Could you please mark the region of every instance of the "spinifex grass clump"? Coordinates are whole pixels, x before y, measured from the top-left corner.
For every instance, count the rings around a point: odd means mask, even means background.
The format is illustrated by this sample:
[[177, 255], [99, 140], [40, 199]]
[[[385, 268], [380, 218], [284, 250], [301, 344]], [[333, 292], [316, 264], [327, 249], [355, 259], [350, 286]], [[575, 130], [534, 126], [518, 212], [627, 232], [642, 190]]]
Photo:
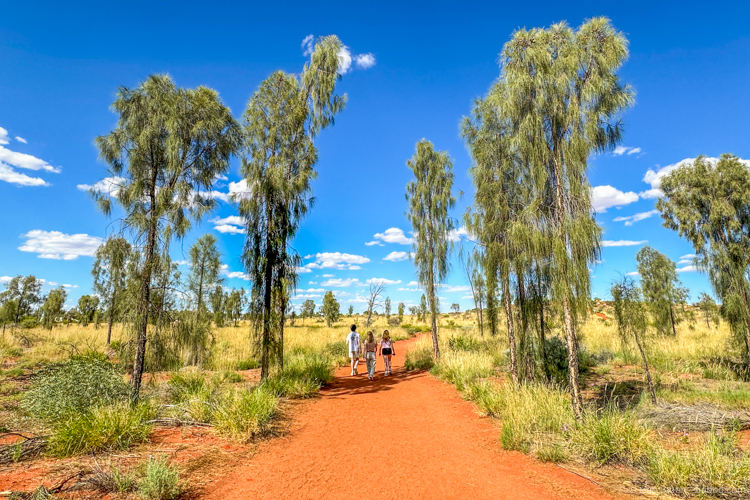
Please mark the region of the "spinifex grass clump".
[[62, 457], [106, 451], [123, 450], [127, 449], [133, 444], [146, 441], [151, 432], [151, 427], [148, 423], [153, 413], [150, 407], [142, 404], [136, 407], [132, 407], [127, 403], [121, 403], [113, 405], [98, 407], [78, 415], [71, 415], [68, 421], [56, 425], [49, 442], [48, 451], [54, 456]]
[[615, 408], [608, 408], [600, 413], [587, 413], [583, 421], [571, 436], [571, 445], [578, 454], [589, 461], [601, 464], [614, 463], [639, 466], [647, 464], [654, 447], [648, 430], [639, 423], [631, 412], [621, 412]]
[[34, 416], [52, 424], [63, 422], [70, 416], [84, 413], [91, 409], [125, 400], [128, 395], [128, 387], [114, 365], [98, 352], [76, 356], [66, 361], [51, 365], [40, 372], [35, 379], [34, 383], [22, 400], [21, 406]]
[[278, 413], [279, 398], [264, 383], [250, 390], [232, 388], [223, 394], [217, 404], [213, 417], [213, 422], [216, 428], [221, 434], [240, 441], [244, 441], [267, 431], [273, 418]]
[[284, 369], [270, 377], [263, 384], [266, 389], [280, 397], [299, 398], [312, 397], [325, 384], [330, 383], [333, 379], [331, 362], [327, 357], [315, 354], [296, 353], [287, 357]]
[[669, 490], [681, 496], [703, 496], [711, 493], [722, 492], [725, 497], [745, 498], [742, 493], [750, 490], [750, 456], [738, 449], [738, 435], [731, 433], [720, 435], [712, 432], [696, 451], [682, 452], [659, 450], [652, 455], [647, 470], [648, 476], [656, 485]]
[[150, 458], [146, 466], [144, 476], [137, 487], [141, 495], [147, 500], [175, 500], [182, 494], [183, 486], [180, 482], [179, 472], [176, 466], [168, 464], [167, 457], [163, 457], [159, 459]]

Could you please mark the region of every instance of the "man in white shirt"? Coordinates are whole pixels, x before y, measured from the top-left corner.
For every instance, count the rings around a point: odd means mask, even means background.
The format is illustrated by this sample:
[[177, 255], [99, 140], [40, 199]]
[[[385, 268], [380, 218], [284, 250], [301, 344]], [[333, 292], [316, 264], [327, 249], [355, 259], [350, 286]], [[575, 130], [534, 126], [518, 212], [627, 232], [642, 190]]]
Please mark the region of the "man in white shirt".
[[346, 339], [347, 347], [350, 355], [351, 363], [351, 376], [358, 375], [357, 368], [359, 360], [360, 342], [360, 335], [356, 331], [356, 325], [351, 325], [351, 330]]

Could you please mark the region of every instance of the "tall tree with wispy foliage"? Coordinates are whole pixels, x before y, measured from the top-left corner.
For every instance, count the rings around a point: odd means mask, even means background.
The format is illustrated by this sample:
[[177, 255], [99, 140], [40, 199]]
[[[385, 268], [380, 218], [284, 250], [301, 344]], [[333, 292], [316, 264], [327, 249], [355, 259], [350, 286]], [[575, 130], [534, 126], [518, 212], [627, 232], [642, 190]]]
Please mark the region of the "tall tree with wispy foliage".
[[[261, 356], [261, 379], [268, 377], [273, 353], [283, 354], [281, 334], [284, 317], [283, 297], [297, 286], [297, 268], [301, 258], [290, 246], [302, 220], [313, 205], [312, 182], [317, 174], [315, 167], [318, 158], [314, 140], [321, 130], [333, 124], [335, 115], [344, 108], [346, 97], [334, 94], [339, 78], [341, 41], [333, 35], [319, 40], [301, 74], [297, 75], [277, 71], [263, 81], [248, 103], [244, 116], [245, 151], [240, 170], [252, 194], [239, 200], [239, 212], [246, 222], [247, 234], [243, 256], [245, 267], [253, 282], [252, 299], [253, 329]], [[280, 366], [284, 358], [278, 358]]]
[[200, 219], [215, 206], [210, 192], [216, 178], [228, 170], [230, 157], [237, 152], [241, 143], [241, 128], [214, 90], [202, 86], [194, 89], [179, 88], [168, 75], [152, 75], [134, 88], [120, 87], [112, 108], [119, 117], [116, 128], [109, 134], [95, 139], [101, 156], [118, 185], [108, 193], [93, 192], [101, 209], [109, 216], [113, 198], [124, 210], [123, 225], [134, 233], [136, 244], [142, 247], [143, 259], [139, 277], [140, 285], [136, 301], [133, 329], [135, 334], [136, 346], [131, 382], [133, 399], [138, 399], [145, 359], [152, 275], [159, 252], [167, 248], [172, 238], [185, 236], [193, 221]]
[[67, 292], [64, 287], [61, 286], [50, 291], [44, 303], [41, 308], [42, 316], [42, 326], [52, 331], [54, 323], [63, 315], [63, 309], [67, 296]]
[[721, 301], [724, 315], [744, 349], [745, 362], [750, 369], [750, 251], [750, 163], [730, 154], [725, 154], [715, 163], [702, 156], [692, 162], [676, 168], [661, 180], [663, 195], [657, 202], [656, 207], [660, 211], [666, 227], [675, 230], [692, 244], [696, 252], [696, 261], [700, 270], [707, 273], [715, 293]]
[[605, 18], [593, 18], [575, 29], [562, 22], [547, 29], [523, 29], [516, 31], [501, 53], [502, 73], [486, 99], [497, 114], [503, 138], [508, 137], [509, 151], [528, 171], [528, 184], [517, 184], [531, 195], [527, 207], [540, 209], [530, 214], [526, 235], [511, 240], [534, 242], [533, 253], [548, 258], [549, 297], [558, 303], [568, 349], [569, 381], [573, 410], [578, 419], [582, 417], [581, 393], [578, 378], [578, 356], [577, 323], [584, 317], [590, 292], [590, 277], [588, 268], [599, 256], [601, 231], [592, 214], [591, 189], [587, 176], [588, 157], [592, 154], [612, 149], [620, 142], [622, 131], [619, 115], [633, 102], [634, 94], [630, 87], [621, 83], [617, 72], [629, 54], [627, 39]]
[[449, 238], [449, 233], [455, 226], [448, 213], [456, 203], [451, 191], [454, 179], [452, 164], [447, 152], [437, 152], [432, 143], [424, 139], [417, 143], [415, 154], [407, 163], [415, 178], [407, 184], [406, 197], [409, 206], [407, 216], [414, 230], [414, 259], [419, 283], [426, 293], [426, 297], [431, 317], [431, 324], [434, 359], [439, 359], [440, 355], [437, 319], [439, 311], [439, 301], [437, 289], [447, 276], [449, 271], [448, 253], [452, 244]]
[[124, 302], [123, 297], [126, 287], [128, 262], [132, 249], [131, 245], [124, 238], [117, 236], [111, 236], [96, 251], [94, 264], [92, 270], [94, 292], [98, 295], [107, 309], [107, 318], [108, 326], [106, 344], [110, 344], [113, 325], [115, 318], [119, 316]]
[[637, 268], [641, 278], [641, 286], [644, 297], [648, 303], [651, 310], [654, 324], [659, 333], [676, 335], [676, 326], [678, 318], [675, 312], [675, 305], [685, 302], [687, 291], [681, 285], [677, 272], [675, 262], [646, 244], [636, 255]]

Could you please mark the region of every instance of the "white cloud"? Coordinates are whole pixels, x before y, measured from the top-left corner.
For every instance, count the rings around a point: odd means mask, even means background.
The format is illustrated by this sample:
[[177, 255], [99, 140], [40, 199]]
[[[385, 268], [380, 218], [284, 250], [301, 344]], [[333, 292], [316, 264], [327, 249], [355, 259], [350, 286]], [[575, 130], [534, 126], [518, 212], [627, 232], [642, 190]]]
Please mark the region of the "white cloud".
[[635, 271], [631, 272], [626, 273], [626, 276], [634, 277], [636, 276], [640, 276], [639, 272]]
[[307, 289], [297, 289], [295, 293], [325, 293], [326, 291], [325, 289], [319, 288], [309, 288]]
[[697, 272], [698, 270], [696, 266], [692, 265], [688, 265], [681, 268], [677, 268], [677, 272], [681, 273], [692, 272]]
[[0, 128], [0, 145], [5, 145], [9, 144], [9, 137], [8, 132], [5, 128], [1, 127]]
[[456, 242], [463, 238], [468, 236], [468, 233], [465, 227], [462, 226], [457, 229], [452, 229], [448, 234], [448, 240], [452, 242]]
[[7, 165], [0, 163], [0, 181], [2, 181], [22, 186], [49, 186], [49, 184], [43, 179], [37, 177], [33, 177], [17, 172]]
[[419, 286], [419, 283], [416, 281], [410, 281], [408, 284], [408, 286]]
[[409, 253], [402, 251], [394, 251], [390, 253], [382, 260], [397, 262], [395, 261], [403, 261], [408, 259], [410, 255]]
[[245, 220], [239, 216], [229, 216], [223, 218], [217, 217], [210, 220], [214, 225], [215, 230], [223, 234], [243, 234], [247, 231], [244, 227]]
[[361, 283], [358, 279], [354, 278], [348, 278], [346, 279], [330, 279], [322, 283], [321, 286], [330, 287], [349, 287], [355, 285], [361, 285]]
[[303, 49], [303, 56], [307, 56], [311, 55], [313, 51], [314, 41], [314, 37], [312, 34], [308, 34], [303, 40], [301, 44], [301, 48]]
[[442, 288], [444, 292], [450, 293], [463, 292], [471, 291], [471, 287], [467, 285], [441, 285], [441, 289]]
[[315, 281], [314, 281], [309, 281], [308, 284], [310, 285], [314, 285], [319, 283]]
[[691, 260], [696, 258], [696, 254], [687, 254], [680, 257], [680, 260], [690, 259], [691, 263], [693, 261]]
[[301, 274], [310, 273], [313, 271], [305, 267], [297, 267], [296, 269], [297, 273]]
[[214, 226], [215, 230], [223, 234], [243, 234], [246, 232], [245, 228], [235, 226], [227, 224], [219, 224]]
[[629, 216], [622, 216], [614, 218], [613, 221], [618, 222], [624, 222], [626, 226], [632, 226], [636, 222], [646, 219], [659, 214], [659, 210], [652, 210], [645, 212], [637, 213], [633, 215]]
[[368, 246], [372, 246], [376, 245], [380, 246], [384, 246], [384, 245], [381, 241], [375, 240], [374, 241], [366, 242], [365, 245]]
[[338, 53], [339, 64], [338, 73], [342, 75], [347, 73], [351, 67], [352, 61], [352, 56], [350, 51], [348, 47], [342, 45], [342, 46]]
[[355, 57], [355, 62], [357, 66], [363, 69], [368, 69], [372, 67], [376, 64], [376, 59], [372, 53], [368, 53], [366, 54], [360, 54]]
[[335, 276], [332, 274], [323, 274], [322, 277], [325, 278], [332, 278]]
[[641, 245], [647, 243], [647, 240], [638, 241], [626, 240], [603, 240], [601, 243], [602, 247], [615, 247], [632, 246], [636, 246]]
[[371, 262], [369, 258], [363, 256], [338, 252], [325, 252], [318, 253], [313, 256], [308, 256], [305, 258], [314, 258], [314, 261], [303, 266], [308, 269], [321, 269], [356, 270], [361, 269], [360, 265]]
[[242, 279], [250, 282], [250, 278], [248, 274], [238, 271], [234, 271], [236, 272], [227, 272], [226, 276], [231, 279]]
[[97, 237], [84, 234], [74, 234], [70, 235], [57, 231], [33, 230], [20, 236], [27, 241], [18, 249], [25, 252], [39, 253], [38, 258], [62, 260], [73, 260], [80, 256], [93, 256], [98, 248], [103, 242], [102, 238]]
[[99, 181], [92, 185], [84, 184], [80, 184], [75, 187], [82, 191], [91, 191], [112, 197], [116, 197], [118, 195], [119, 191], [126, 183], [127, 179], [117, 176], [110, 176], [112, 177], [107, 177]]
[[401, 283], [401, 280], [392, 280], [384, 278], [371, 278], [366, 280], [366, 283], [369, 284], [378, 285], [382, 285], [386, 286], [393, 285], [400, 283]]
[[65, 288], [73, 289], [74, 288], [78, 288], [78, 285], [65, 284], [61, 285]]
[[591, 200], [593, 209], [597, 212], [604, 213], [609, 208], [622, 206], [639, 200], [638, 194], [631, 192], [624, 192], [606, 184], [605, 186], [597, 186], [592, 188], [592, 195]]
[[639, 147], [617, 146], [613, 152], [614, 156], [620, 156], [624, 154], [630, 155], [640, 153], [642, 149]]
[[10, 282], [13, 278], [9, 276], [0, 276], [0, 284], [6, 284]]
[[15, 140], [24, 144], [26, 144], [29, 142], [24, 138], [19, 136], [15, 136]]
[[365, 244], [370, 245], [386, 243], [393, 243], [406, 245], [410, 245], [414, 242], [413, 238], [406, 237], [403, 230], [399, 228], [393, 227], [386, 230], [382, 233], [376, 233], [374, 236], [375, 240]]
[[15, 167], [29, 170], [38, 171], [40, 170], [55, 173], [59, 173], [61, 172], [60, 168], [54, 167], [45, 161], [28, 154], [15, 152], [8, 149], [0, 145], [0, 162], [3, 162]]
[[[651, 188], [639, 194], [644, 198], [656, 198], [661, 197], [663, 193], [660, 188], [662, 179], [674, 170], [680, 167], [694, 162], [696, 158], [686, 158], [676, 163], [668, 165], [657, 170], [649, 169], [643, 177], [643, 182], [650, 184]], [[720, 158], [709, 157], [704, 160], [712, 165], [716, 165]], [[750, 168], [750, 160], [747, 160], [739, 159], [746, 167]]]

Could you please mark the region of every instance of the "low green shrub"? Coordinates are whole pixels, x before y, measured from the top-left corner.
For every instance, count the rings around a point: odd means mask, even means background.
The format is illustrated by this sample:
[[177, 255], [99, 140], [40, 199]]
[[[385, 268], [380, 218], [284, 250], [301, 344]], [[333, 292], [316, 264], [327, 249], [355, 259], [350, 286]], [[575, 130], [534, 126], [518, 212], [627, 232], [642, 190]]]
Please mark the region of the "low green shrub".
[[216, 388], [207, 382], [203, 372], [193, 368], [188, 368], [173, 373], [168, 383], [168, 390], [171, 402], [177, 406], [172, 409], [172, 413], [177, 413], [179, 418], [200, 422], [209, 422], [212, 416], [213, 408], [212, 402], [216, 395]]
[[431, 332], [431, 327], [428, 325], [418, 325], [404, 324], [400, 326], [410, 335], [415, 335], [421, 333], [427, 333]]
[[267, 431], [272, 420], [278, 411], [279, 397], [264, 384], [260, 384], [251, 390], [232, 388], [222, 395], [217, 404], [212, 420], [218, 432], [233, 439], [244, 441], [256, 435], [261, 434]]
[[415, 346], [407, 351], [406, 353], [404, 365], [407, 370], [428, 370], [432, 369], [435, 363], [434, 362], [432, 348], [428, 346]]
[[545, 444], [540, 446], [535, 453], [536, 458], [542, 462], [563, 463], [568, 460], [568, 455], [566, 450], [558, 443], [554, 443], [552, 444]]
[[129, 388], [117, 370], [116, 366], [97, 353], [73, 357], [66, 361], [50, 365], [42, 370], [35, 378], [33, 385], [26, 393], [21, 402], [22, 407], [36, 417], [52, 423], [65, 420], [71, 415], [81, 415], [94, 408], [126, 400], [129, 393]]
[[159, 459], [150, 459], [146, 466], [144, 476], [138, 485], [138, 489], [141, 496], [148, 500], [174, 500], [180, 497], [183, 491], [177, 466], [168, 464], [167, 457], [163, 457]]
[[649, 456], [653, 451], [654, 447], [648, 430], [638, 423], [633, 413], [628, 411], [622, 412], [615, 408], [608, 408], [600, 413], [590, 413], [585, 416], [582, 422], [571, 435], [571, 447], [582, 457], [592, 462], [596, 462], [600, 464], [615, 463], [630, 465], [641, 465], [646, 464]]
[[331, 362], [328, 357], [309, 353], [290, 356], [286, 359], [284, 369], [264, 382], [265, 388], [279, 397], [300, 398], [310, 397], [316, 394], [323, 385], [330, 383], [333, 379]]
[[481, 345], [479, 341], [475, 338], [471, 336], [465, 335], [456, 335], [448, 338], [448, 346], [450, 350], [454, 351], [477, 352], [481, 350]]
[[153, 413], [150, 407], [143, 405], [132, 407], [126, 403], [94, 408], [79, 415], [70, 415], [67, 421], [58, 423], [53, 429], [48, 446], [48, 450], [53, 456], [62, 457], [72, 456], [85, 453], [94, 453], [102, 451], [123, 450], [127, 449], [133, 444], [145, 441], [151, 433], [151, 426], [147, 423], [151, 418]]

